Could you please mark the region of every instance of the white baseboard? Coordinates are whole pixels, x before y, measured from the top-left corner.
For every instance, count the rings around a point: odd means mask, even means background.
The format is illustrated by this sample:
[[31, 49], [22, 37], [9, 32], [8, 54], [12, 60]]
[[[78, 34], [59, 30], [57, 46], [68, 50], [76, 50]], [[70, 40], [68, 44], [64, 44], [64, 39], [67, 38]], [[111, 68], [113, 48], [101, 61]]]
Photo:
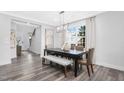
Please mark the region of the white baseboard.
[[3, 65], [11, 64], [11, 61], [6, 61], [8, 62], [0, 63], [0, 66], [5, 66]]
[[111, 64], [110, 64], [103, 62], [99, 63], [101, 62], [97, 63], [94, 64], [98, 65], [110, 68], [116, 69], [122, 71], [124, 71], [124, 67], [122, 66], [118, 66]]

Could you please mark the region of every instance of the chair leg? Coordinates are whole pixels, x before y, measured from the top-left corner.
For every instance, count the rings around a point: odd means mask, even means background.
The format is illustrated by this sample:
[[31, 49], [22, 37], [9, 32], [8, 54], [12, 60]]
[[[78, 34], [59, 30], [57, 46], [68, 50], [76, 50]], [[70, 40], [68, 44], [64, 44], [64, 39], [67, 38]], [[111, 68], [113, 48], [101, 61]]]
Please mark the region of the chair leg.
[[65, 65], [64, 70], [64, 74], [66, 78], [67, 76], [67, 67]]
[[94, 73], [93, 66], [93, 64], [91, 64], [91, 69], [93, 74]]
[[90, 77], [89, 65], [87, 65], [87, 69], [89, 77]]

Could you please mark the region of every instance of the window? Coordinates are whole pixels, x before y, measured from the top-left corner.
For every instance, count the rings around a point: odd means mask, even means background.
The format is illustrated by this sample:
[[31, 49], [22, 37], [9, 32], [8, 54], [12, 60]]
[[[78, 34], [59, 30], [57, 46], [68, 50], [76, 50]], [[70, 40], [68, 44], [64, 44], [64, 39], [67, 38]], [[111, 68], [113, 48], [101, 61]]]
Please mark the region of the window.
[[81, 21], [73, 24], [70, 24], [67, 29], [66, 40], [68, 42], [71, 44], [74, 44], [85, 47], [85, 29], [86, 29], [85, 25], [85, 21]]

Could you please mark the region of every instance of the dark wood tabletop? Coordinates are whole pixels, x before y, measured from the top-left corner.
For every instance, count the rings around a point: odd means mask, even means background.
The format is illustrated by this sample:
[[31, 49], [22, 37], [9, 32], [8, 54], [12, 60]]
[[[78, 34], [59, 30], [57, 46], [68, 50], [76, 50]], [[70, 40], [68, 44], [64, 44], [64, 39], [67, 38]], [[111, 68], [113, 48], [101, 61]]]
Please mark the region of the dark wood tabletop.
[[60, 48], [50, 48], [48, 49], [44, 49], [44, 54], [45, 56], [47, 52], [47, 54], [52, 53], [53, 53], [60, 56], [63, 56], [71, 58], [74, 60], [74, 67], [75, 77], [77, 77], [78, 71], [78, 61], [77, 63], [78, 59], [82, 58], [82, 55], [86, 53], [85, 51], [71, 50], [63, 50]]

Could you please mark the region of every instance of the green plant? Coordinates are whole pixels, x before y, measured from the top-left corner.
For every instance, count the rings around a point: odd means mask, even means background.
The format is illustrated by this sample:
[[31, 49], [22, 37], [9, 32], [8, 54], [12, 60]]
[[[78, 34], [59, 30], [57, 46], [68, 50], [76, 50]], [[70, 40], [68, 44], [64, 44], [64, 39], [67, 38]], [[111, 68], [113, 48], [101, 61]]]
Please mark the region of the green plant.
[[79, 34], [77, 35], [81, 36], [85, 36], [85, 28], [87, 27], [83, 26], [80, 26], [79, 30]]
[[83, 36], [85, 36], [85, 24], [84, 26], [80, 26], [78, 36], [80, 37], [79, 44], [82, 45], [83, 45]]

